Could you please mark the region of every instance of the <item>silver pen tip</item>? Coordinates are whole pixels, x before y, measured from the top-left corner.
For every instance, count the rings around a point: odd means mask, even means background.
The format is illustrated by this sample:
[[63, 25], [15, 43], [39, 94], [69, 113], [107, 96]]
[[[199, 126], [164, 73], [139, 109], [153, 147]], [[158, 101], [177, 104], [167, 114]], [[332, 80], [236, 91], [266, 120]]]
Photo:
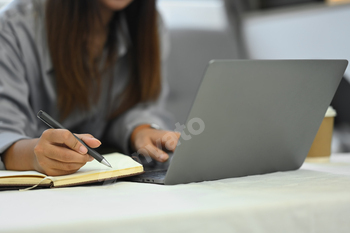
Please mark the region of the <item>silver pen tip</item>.
[[112, 167], [109, 162], [105, 159], [104, 159], [100, 162], [103, 164], [111, 168], [112, 168]]

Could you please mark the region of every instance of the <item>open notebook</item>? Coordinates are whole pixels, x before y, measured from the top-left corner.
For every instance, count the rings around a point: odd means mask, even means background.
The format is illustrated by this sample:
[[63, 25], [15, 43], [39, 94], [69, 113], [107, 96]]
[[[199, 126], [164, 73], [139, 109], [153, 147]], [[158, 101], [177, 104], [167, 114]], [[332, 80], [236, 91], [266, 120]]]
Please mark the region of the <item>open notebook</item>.
[[143, 173], [143, 166], [128, 156], [117, 153], [112, 153], [104, 156], [114, 168], [109, 168], [95, 160], [89, 162], [74, 174], [61, 176], [47, 176], [44, 174], [34, 171], [0, 171], [0, 187], [11, 187], [16, 186], [21, 187], [37, 185], [39, 186], [54, 187], [65, 187], [98, 182], [136, 175]]

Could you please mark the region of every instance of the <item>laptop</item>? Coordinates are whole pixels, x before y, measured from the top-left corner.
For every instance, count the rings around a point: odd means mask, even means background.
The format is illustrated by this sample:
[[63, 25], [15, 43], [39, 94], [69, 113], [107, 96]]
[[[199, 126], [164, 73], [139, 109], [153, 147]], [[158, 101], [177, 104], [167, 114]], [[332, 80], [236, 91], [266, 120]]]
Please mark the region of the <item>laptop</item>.
[[132, 181], [171, 185], [214, 180], [284, 171], [296, 170], [300, 168], [306, 157], [327, 109], [335, 93], [348, 64], [348, 60], [215, 60], [210, 62], [198, 90], [180, 139], [170, 162], [163, 164], [155, 162], [149, 163], [144, 159], [145, 173], [128, 179]]

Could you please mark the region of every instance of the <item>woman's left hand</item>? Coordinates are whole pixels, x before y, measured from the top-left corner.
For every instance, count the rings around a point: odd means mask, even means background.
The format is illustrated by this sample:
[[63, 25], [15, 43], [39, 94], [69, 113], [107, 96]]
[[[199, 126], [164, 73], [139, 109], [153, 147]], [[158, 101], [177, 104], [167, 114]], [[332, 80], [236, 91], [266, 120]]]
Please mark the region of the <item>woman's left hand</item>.
[[180, 137], [180, 133], [176, 132], [169, 131], [157, 130], [152, 128], [148, 125], [142, 125], [135, 128], [130, 138], [131, 148], [138, 153], [146, 157], [148, 156], [160, 162], [165, 162], [169, 159], [169, 155], [164, 151], [170, 152], [174, 152], [177, 144]]

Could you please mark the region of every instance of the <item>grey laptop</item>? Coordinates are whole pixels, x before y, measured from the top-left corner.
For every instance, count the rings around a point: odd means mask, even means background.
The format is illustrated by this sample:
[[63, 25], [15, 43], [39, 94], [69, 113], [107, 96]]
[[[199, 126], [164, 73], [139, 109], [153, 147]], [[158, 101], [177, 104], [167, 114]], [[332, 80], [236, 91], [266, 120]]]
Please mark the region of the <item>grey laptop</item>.
[[210, 63], [199, 88], [177, 147], [171, 159], [169, 167], [166, 172], [166, 164], [144, 163], [146, 170], [145, 174], [130, 178], [133, 181], [163, 184], [169, 185], [205, 181], [282, 171], [294, 170], [300, 168], [309, 150], [327, 109], [334, 95], [349, 61], [343, 60], [217, 60]]

